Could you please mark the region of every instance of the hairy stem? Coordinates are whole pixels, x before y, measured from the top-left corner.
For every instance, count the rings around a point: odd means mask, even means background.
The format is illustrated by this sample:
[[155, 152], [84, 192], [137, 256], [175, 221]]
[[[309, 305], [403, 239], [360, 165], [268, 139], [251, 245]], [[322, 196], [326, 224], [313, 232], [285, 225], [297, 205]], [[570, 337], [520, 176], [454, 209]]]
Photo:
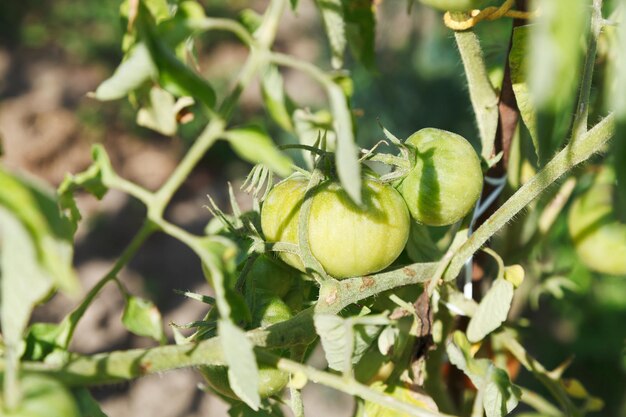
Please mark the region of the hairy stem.
[[603, 147], [614, 134], [614, 115], [611, 114], [605, 118], [579, 140], [569, 144], [561, 151], [540, 171], [529, 181], [525, 184], [510, 198], [488, 219], [469, 238], [459, 249], [453, 257], [444, 277], [446, 281], [454, 279], [465, 263], [482, 245], [520, 212], [543, 191], [558, 180], [561, 176], [578, 164], [584, 161]]

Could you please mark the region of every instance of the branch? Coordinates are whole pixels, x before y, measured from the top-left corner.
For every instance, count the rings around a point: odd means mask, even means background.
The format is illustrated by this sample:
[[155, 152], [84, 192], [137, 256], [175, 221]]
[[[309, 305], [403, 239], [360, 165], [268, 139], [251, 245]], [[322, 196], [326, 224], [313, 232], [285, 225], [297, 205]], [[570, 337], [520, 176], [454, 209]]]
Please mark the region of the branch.
[[610, 114], [577, 141], [571, 142], [561, 151], [540, 171], [530, 180], [525, 184], [470, 236], [453, 257], [444, 277], [446, 281], [454, 279], [465, 263], [486, 241], [503, 227], [506, 223], [510, 221], [541, 193], [572, 168], [601, 150], [604, 145], [610, 140], [614, 133], [615, 125], [615, 115]]

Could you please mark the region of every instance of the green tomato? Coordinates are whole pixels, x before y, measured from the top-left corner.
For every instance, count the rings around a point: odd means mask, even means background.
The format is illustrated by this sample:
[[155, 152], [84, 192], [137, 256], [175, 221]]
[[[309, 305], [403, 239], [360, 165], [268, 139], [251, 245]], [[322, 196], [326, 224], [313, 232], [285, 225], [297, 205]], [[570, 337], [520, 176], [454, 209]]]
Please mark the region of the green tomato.
[[[347, 194], [338, 183], [329, 181], [321, 185], [312, 197], [312, 203], [308, 226], [309, 243], [312, 253], [327, 273], [336, 278], [342, 278], [372, 274], [389, 266], [403, 250], [408, 238], [410, 220], [406, 205], [396, 190], [367, 176], [363, 181], [362, 195], [364, 207], [359, 207], [351, 201]], [[282, 182], [273, 188], [264, 203], [261, 214], [262, 229], [268, 242], [285, 242], [298, 244], [298, 231], [299, 215], [307, 184], [305, 179], [292, 178]], [[282, 253], [281, 258], [290, 265], [304, 271], [302, 260], [295, 254]]]
[[613, 275], [626, 275], [626, 224], [620, 222], [615, 218], [613, 203], [613, 187], [608, 184], [599, 184], [592, 187], [585, 193], [575, 200], [569, 212], [568, 221], [568, 227], [577, 253], [582, 262], [590, 269], [602, 273]]
[[486, 0], [419, 0], [424, 4], [431, 7], [438, 9], [442, 11], [447, 11], [466, 12], [475, 9], [481, 8], [485, 1]]
[[401, 180], [397, 188], [406, 202], [412, 216], [417, 222], [430, 226], [441, 226], [453, 224], [464, 217], [472, 208], [480, 196], [482, 189], [483, 177], [479, 158], [470, 143], [461, 136], [447, 131], [427, 127], [411, 135], [405, 142], [415, 157], [413, 167], [405, 178]]
[[299, 272], [287, 266], [279, 260], [266, 255], [261, 255], [254, 263], [248, 274], [247, 281], [247, 290], [256, 291], [261, 290], [275, 295], [279, 297], [284, 297], [289, 291], [294, 281], [298, 278]]
[[20, 380], [20, 384], [22, 391], [22, 399], [16, 410], [9, 412], [5, 412], [0, 406], [0, 416], [7, 417], [80, 417], [79, 409], [74, 398], [70, 392], [62, 383], [55, 379], [48, 376], [33, 374], [27, 374]]
[[283, 300], [279, 297], [268, 294], [260, 291], [255, 299], [255, 303], [252, 314], [253, 321], [252, 326], [253, 328], [260, 327], [267, 327], [280, 322], [290, 319], [292, 316], [291, 310]]

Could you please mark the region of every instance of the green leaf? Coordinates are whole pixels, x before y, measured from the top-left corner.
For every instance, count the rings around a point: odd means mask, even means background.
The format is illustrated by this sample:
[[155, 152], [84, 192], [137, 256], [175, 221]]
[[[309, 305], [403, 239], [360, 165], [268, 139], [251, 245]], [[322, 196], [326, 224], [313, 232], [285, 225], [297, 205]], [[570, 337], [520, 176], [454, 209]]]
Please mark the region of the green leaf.
[[251, 409], [246, 405], [242, 403], [236, 403], [231, 406], [227, 414], [231, 417], [285, 417], [281, 410], [278, 404], [263, 404], [263, 408], [256, 411]]
[[317, 333], [320, 337], [327, 361], [331, 369], [344, 372], [349, 372], [352, 366], [357, 363], [365, 354], [368, 349], [376, 340], [382, 329], [382, 325], [386, 323], [386, 319], [381, 316], [368, 316], [367, 319], [372, 321], [367, 324], [360, 324], [352, 318], [345, 319], [336, 315], [326, 314], [319, 314], [314, 316], [314, 323]]
[[108, 417], [101, 409], [99, 404], [93, 397], [87, 388], [78, 388], [73, 391], [74, 395], [76, 399], [80, 414], [81, 417]]
[[229, 383], [234, 393], [251, 408], [256, 411], [258, 410], [260, 405], [258, 368], [253, 350], [253, 343], [247, 338], [246, 333], [235, 325], [229, 320], [220, 318], [218, 327], [221, 345], [228, 368], [228, 377]]
[[119, 99], [125, 97], [131, 92], [136, 90], [149, 80], [157, 77], [157, 69], [145, 44], [139, 43], [130, 51], [125, 59], [118, 67], [112, 76], [100, 84], [96, 90], [91, 96], [99, 100], [104, 101]]
[[342, 0], [346, 26], [345, 30], [348, 43], [353, 55], [364, 65], [369, 68], [375, 67], [375, 30], [376, 26], [375, 15], [375, 7], [372, 0]]
[[175, 101], [173, 96], [165, 90], [154, 86], [150, 91], [150, 99], [149, 104], [139, 110], [137, 114], [137, 124], [144, 127], [154, 130], [164, 135], [170, 136], [175, 134], [177, 130], [177, 126], [175, 106]]
[[335, 156], [338, 174], [341, 184], [353, 201], [360, 205], [361, 203], [361, 185], [360, 164], [358, 160], [358, 148], [355, 143], [352, 122], [352, 118], [345, 95], [338, 85], [333, 84], [328, 86], [328, 91], [333, 119], [333, 124], [337, 137], [336, 152]]
[[278, 69], [275, 65], [268, 65], [262, 73], [261, 78], [262, 95], [267, 111], [274, 121], [281, 127], [287, 131], [292, 132], [294, 128], [291, 118], [291, 113], [288, 109], [284, 89], [284, 84], [283, 79]]
[[29, 234], [33, 242], [37, 261], [40, 267], [47, 271], [56, 286], [72, 295], [78, 294], [79, 289], [79, 283], [72, 266], [73, 248], [73, 230], [71, 222], [62, 215], [54, 193], [43, 184], [33, 180], [14, 176], [0, 167], [0, 207], [4, 207], [17, 217]]
[[146, 11], [140, 10], [141, 33], [151, 57], [158, 71], [158, 77], [160, 85], [169, 92], [178, 97], [189, 96], [196, 98], [210, 108], [214, 107], [216, 98], [214, 90], [208, 82], [185, 64], [178, 59], [175, 53], [157, 34], [153, 25]]
[[467, 330], [467, 336], [469, 341], [473, 343], [480, 341], [487, 335], [496, 329], [506, 320], [512, 301], [514, 291], [514, 287], [512, 283], [503, 278], [499, 278], [494, 281], [492, 286], [485, 295], [478, 306], [476, 312], [470, 321]]
[[137, 335], [151, 338], [159, 342], [164, 342], [165, 340], [161, 315], [158, 308], [150, 301], [131, 295], [127, 297], [125, 306], [122, 317], [122, 323], [128, 330]]
[[529, 29], [527, 26], [520, 26], [513, 29], [512, 47], [509, 56], [509, 60], [511, 75], [512, 86], [520, 113], [522, 120], [529, 132], [537, 154], [540, 148], [537, 130], [536, 110], [528, 84], [528, 74], [526, 52], [528, 47]]
[[107, 186], [103, 182], [103, 173], [111, 169], [110, 162], [102, 145], [95, 145], [92, 149], [92, 155], [94, 162], [84, 171], [76, 175], [67, 174], [57, 191], [59, 198], [59, 204], [62, 210], [65, 211], [65, 216], [70, 223], [72, 228], [72, 234], [76, 231], [78, 223], [82, 218], [75, 201], [74, 194], [81, 187], [100, 200], [108, 190]]
[[11, 354], [6, 356], [17, 359], [20, 355], [23, 348], [22, 339], [32, 311], [35, 305], [41, 301], [52, 291], [54, 282], [49, 272], [40, 264], [35, 241], [24, 224], [11, 212], [0, 205], [0, 270], [1, 274], [0, 291], [0, 321], [4, 345]]
[[253, 164], [261, 163], [265, 165], [280, 176], [285, 177], [289, 176], [292, 172], [292, 160], [279, 150], [267, 133], [259, 127], [253, 126], [246, 127], [230, 130], [226, 132], [225, 137], [229, 142], [234, 151], [243, 159]]
[[483, 407], [487, 417], [503, 417], [512, 411], [517, 405], [521, 396], [521, 390], [510, 382], [507, 372], [497, 367], [488, 359], [476, 359], [472, 357], [470, 343], [462, 332], [456, 331], [453, 337], [453, 342], [448, 343], [446, 350], [450, 362], [467, 375], [483, 396]]
[[537, 128], [540, 164], [545, 164], [562, 144], [569, 129], [578, 87], [584, 40], [587, 30], [590, 7], [588, 1], [554, 0], [536, 0], [533, 7], [542, 9], [535, 25], [531, 26], [529, 54], [530, 63], [529, 84], [533, 99], [538, 111]]
[[504, 370], [494, 367], [490, 374], [490, 379], [484, 388], [483, 406], [487, 417], [503, 417], [509, 414], [518, 404], [521, 397], [521, 390], [510, 382], [508, 375]]
[[333, 68], [337, 69], [342, 67], [346, 44], [345, 26], [342, 1], [340, 0], [316, 0], [316, 3], [321, 12], [332, 55], [331, 64]]

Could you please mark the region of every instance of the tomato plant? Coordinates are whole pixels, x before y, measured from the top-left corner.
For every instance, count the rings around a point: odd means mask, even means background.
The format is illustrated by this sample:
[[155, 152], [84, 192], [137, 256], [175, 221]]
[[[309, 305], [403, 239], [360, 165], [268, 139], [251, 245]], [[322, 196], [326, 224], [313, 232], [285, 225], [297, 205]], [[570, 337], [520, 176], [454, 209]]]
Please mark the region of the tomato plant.
[[[319, 187], [312, 198], [310, 215], [308, 221], [308, 237], [312, 253], [327, 273], [337, 278], [342, 278], [365, 275], [377, 272], [389, 266], [401, 253], [408, 239], [409, 217], [406, 206], [400, 195], [391, 187], [380, 183], [373, 179], [365, 178], [362, 193], [363, 207], [357, 206], [336, 182], [326, 182]], [[308, 183], [298, 179], [289, 179], [276, 186], [269, 194], [262, 208], [262, 228], [268, 241], [273, 242], [283, 241], [297, 244], [300, 209]], [[287, 254], [282, 256], [285, 261], [296, 268], [303, 270], [304, 266], [297, 255]]]
[[[207, 5], [195, 0], [122, 0], [120, 10], [123, 59], [88, 97], [92, 101], [129, 100], [123, 115], [135, 112], [142, 134], [163, 136], [185, 153], [161, 184], [138, 184], [111, 142], [97, 142], [120, 130], [118, 123], [100, 123], [107, 132], [93, 139], [92, 163], [81, 172], [68, 174], [55, 191], [11, 167], [12, 141], [0, 168], [0, 322], [1, 416], [83, 417], [104, 415], [87, 387], [120, 383], [181, 368], [199, 369], [211, 391], [227, 401], [231, 417], [264, 416], [283, 417], [287, 401], [281, 397], [289, 382], [289, 406], [295, 417], [316, 405], [302, 399], [302, 388], [311, 381], [351, 395], [355, 403], [354, 416], [503, 417], [527, 406], [531, 415], [583, 417], [595, 412], [616, 416], [623, 408], [623, 338], [616, 329], [623, 322], [625, 281], [605, 275], [626, 275], [625, 185], [626, 91], [626, 1], [423, 0], [399, 15], [393, 2], [332, 0], [314, 1], [319, 17], [295, 0], [272, 0], [245, 10], [241, 1]], [[166, 328], [159, 309], [164, 298], [152, 276], [146, 292], [157, 301], [136, 295], [123, 269], [145, 272], [131, 262], [153, 235], [174, 240], [197, 257], [197, 268], [183, 268], [168, 250], [159, 251], [160, 273], [179, 276], [204, 272], [204, 295], [179, 287], [176, 295], [205, 305], [206, 314]], [[143, 204], [143, 223], [102, 276], [85, 292], [84, 247], [113, 229], [95, 227], [80, 192], [102, 199], [110, 190]], [[108, 285], [120, 294], [121, 325], [143, 342], [93, 354], [74, 347], [88, 313]], [[204, 163], [214, 178], [206, 206], [178, 202], [205, 185], [197, 170]], [[36, 308], [63, 292], [64, 319], [54, 322]], [[33, 117], [9, 116], [11, 131], [25, 119], [26, 137], [43, 132], [39, 112]], [[0, 82], [0, 96], [19, 108], [12, 96], [29, 83], [20, 79], [10, 91]], [[241, 42], [243, 63], [220, 58], [233, 42]], [[49, 27], [41, 24], [19, 33], [32, 42]], [[611, 165], [616, 172], [610, 182], [588, 180]], [[300, 34], [299, 30], [323, 27], [328, 38]], [[230, 170], [231, 159], [252, 166], [245, 179], [240, 168]], [[74, 131], [69, 142], [52, 152], [55, 156], [83, 138]], [[59, 95], [64, 106], [75, 103], [73, 90]], [[543, 298], [550, 298], [539, 314], [531, 314]], [[119, 208], [120, 218], [130, 213], [134, 203]], [[292, 53], [301, 38], [311, 47]], [[405, 48], [397, 47], [396, 35], [407, 40]], [[230, 199], [230, 213], [219, 208]], [[73, 249], [84, 255], [74, 262]], [[532, 337], [532, 354], [525, 346]], [[446, 14], [427, 12], [429, 6]]]

